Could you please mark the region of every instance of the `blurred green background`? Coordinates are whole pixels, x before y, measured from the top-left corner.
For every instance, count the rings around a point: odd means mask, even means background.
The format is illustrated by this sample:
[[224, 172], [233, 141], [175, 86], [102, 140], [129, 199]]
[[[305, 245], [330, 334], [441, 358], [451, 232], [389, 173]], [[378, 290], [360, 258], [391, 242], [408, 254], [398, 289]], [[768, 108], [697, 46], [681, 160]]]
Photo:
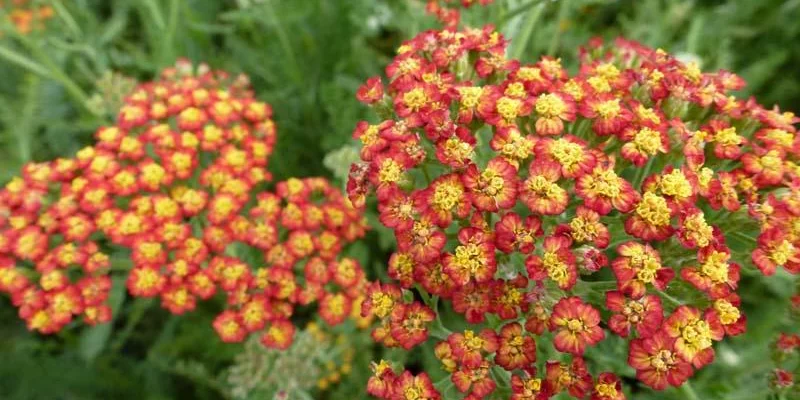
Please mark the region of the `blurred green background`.
[[[352, 153], [350, 133], [358, 120], [372, 117], [354, 98], [355, 89], [368, 77], [380, 74], [401, 41], [438, 24], [426, 14], [421, 0], [105, 0], [29, 1], [50, 6], [54, 12], [44, 28], [21, 36], [7, 18], [9, 0], [0, 0], [0, 119], [0, 183], [15, 175], [23, 163], [70, 155], [88, 143], [97, 126], [111, 123], [123, 87], [132, 85], [128, 78], [145, 82], [179, 57], [250, 75], [257, 97], [272, 104], [280, 136], [269, 167], [278, 180], [293, 176], [327, 175], [341, 182]], [[699, 61], [704, 70], [727, 69], [742, 75], [749, 83], [741, 95], [754, 95], [764, 105], [780, 104], [782, 109], [800, 110], [800, 0], [671, 1], [663, 0], [602, 1], [598, 0], [499, 0], [485, 8], [475, 7], [464, 13], [464, 22], [476, 27], [492, 22], [511, 39], [510, 56], [530, 62], [545, 54], [558, 56], [573, 71], [578, 47], [594, 36], [612, 38], [620, 35]], [[128, 299], [117, 290], [118, 308], [114, 323], [100, 328], [66, 330], [51, 338], [28, 334], [7, 298], [0, 299], [0, 399], [216, 399], [234, 397], [228, 376], [244, 346], [221, 345], [210, 327], [214, 303], [183, 317], [170, 316], [153, 301]], [[749, 334], [718, 346], [718, 363], [697, 375], [694, 386], [701, 399], [765, 399], [768, 343], [775, 328], [784, 323], [786, 301], [793, 291], [793, 281], [783, 274], [767, 279], [747, 274], [743, 279], [745, 308], [759, 302], [759, 314], [751, 313]], [[360, 346], [350, 374], [325, 391], [311, 391], [313, 398], [347, 399], [361, 398], [370, 360], [381, 355], [367, 337]], [[371, 267], [384, 265], [392, 239], [379, 230], [349, 251]], [[633, 398], [688, 398], [675, 390], [654, 396], [635, 391]], [[410, 355], [412, 364], [428, 363], [430, 358], [419, 351]], [[352, 335], [353, 342], [363, 341], [363, 334]], [[624, 370], [626, 360], [614, 360]]]

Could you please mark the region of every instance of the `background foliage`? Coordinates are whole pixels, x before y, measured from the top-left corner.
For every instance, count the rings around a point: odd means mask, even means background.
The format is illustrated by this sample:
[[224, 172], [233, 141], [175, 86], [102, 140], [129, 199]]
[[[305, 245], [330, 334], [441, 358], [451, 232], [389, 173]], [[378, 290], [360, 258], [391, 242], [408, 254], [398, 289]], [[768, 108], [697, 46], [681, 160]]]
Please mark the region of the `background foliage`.
[[[128, 79], [147, 80], [182, 56], [251, 77], [257, 96], [273, 105], [280, 135], [270, 168], [278, 180], [293, 176], [327, 175], [342, 180], [345, 166], [353, 156], [350, 134], [357, 121], [369, 117], [369, 111], [356, 102], [353, 93], [367, 77], [380, 74], [401, 40], [436, 25], [419, 0], [70, 0], [40, 1], [52, 7], [54, 14], [44, 30], [20, 36], [0, 10], [0, 157], [0, 182], [6, 182], [24, 163], [70, 155], [86, 144], [97, 127], [111, 121], [123, 90], [133, 83]], [[705, 70], [724, 68], [739, 73], [749, 82], [742, 95], [754, 95], [766, 106], [777, 102], [784, 109], [800, 110], [800, 23], [800, 0], [737, 0], [729, 1], [607, 0], [498, 0], [486, 9], [474, 8], [464, 14], [464, 21], [475, 27], [491, 22], [512, 39], [511, 56], [531, 61], [546, 53], [562, 58], [566, 66], [573, 68], [578, 46], [595, 36], [610, 38], [621, 35], [700, 61]], [[115, 322], [92, 329], [68, 329], [52, 338], [29, 335], [5, 297], [0, 302], [0, 399], [103, 399], [232, 398], [234, 393], [228, 378], [237, 354], [245, 354], [244, 346], [222, 345], [209, 325], [215, 304], [183, 317], [170, 316], [152, 301], [127, 299], [121, 284], [114, 284]], [[693, 385], [698, 399], [764, 399], [765, 375], [771, 365], [766, 355], [773, 332], [784, 323], [786, 304], [795, 284], [789, 276], [780, 275], [768, 279], [750, 274], [742, 280], [745, 309], [758, 305], [759, 313], [749, 312], [749, 333], [720, 345], [718, 362], [695, 377]], [[339, 331], [353, 338], [350, 347], [359, 349], [350, 371], [324, 391], [305, 390], [296, 394], [317, 398], [361, 398], [369, 361], [379, 350], [348, 325]], [[379, 230], [348, 250], [377, 276], [383, 274], [391, 237]], [[409, 365], [436, 367], [431, 352], [418, 350], [410, 354]], [[675, 390], [653, 398], [691, 398]], [[625, 365], [625, 359], [606, 361]], [[634, 391], [634, 399], [647, 397]]]

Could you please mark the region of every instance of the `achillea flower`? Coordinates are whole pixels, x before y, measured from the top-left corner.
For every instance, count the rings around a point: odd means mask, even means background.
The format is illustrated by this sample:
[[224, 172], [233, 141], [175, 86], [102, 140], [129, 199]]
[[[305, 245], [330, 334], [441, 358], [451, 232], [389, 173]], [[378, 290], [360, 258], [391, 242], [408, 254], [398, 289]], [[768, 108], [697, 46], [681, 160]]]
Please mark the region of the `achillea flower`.
[[557, 331], [554, 338], [554, 345], [557, 350], [579, 356], [583, 355], [586, 346], [595, 344], [604, 338], [604, 330], [598, 326], [600, 322], [600, 316], [598, 311], [589, 305], [584, 303], [577, 297], [562, 298], [554, 307], [551, 317], [551, 330]]
[[[566, 390], [577, 398], [624, 399], [620, 379], [606, 372], [592, 380], [581, 355], [604, 338], [606, 329], [629, 341], [628, 363], [637, 370], [637, 379], [657, 390], [679, 385], [714, 358], [712, 342], [744, 332], [746, 320], [737, 293], [742, 252], [751, 252], [753, 263], [767, 275], [781, 265], [792, 274], [800, 270], [800, 204], [797, 117], [730, 96], [729, 91], [742, 86], [741, 79], [728, 72], [703, 73], [696, 64], [682, 62], [667, 53], [622, 39], [608, 44], [596, 39], [580, 52], [580, 71], [572, 77], [556, 58], [546, 57], [530, 65], [505, 58], [507, 40], [490, 28], [428, 31], [404, 43], [387, 69], [385, 87], [372, 77], [360, 92], [363, 102], [381, 107], [383, 122], [356, 128], [363, 145], [360, 162], [352, 166], [347, 190], [353, 204], [364, 206], [367, 195], [375, 191], [381, 223], [394, 232], [399, 249], [388, 261], [387, 274], [403, 290], [404, 301], [379, 289], [371, 301], [396, 314], [421, 300], [431, 309], [429, 336], [458, 338], [456, 342], [440, 342], [435, 351], [460, 393], [472, 400], [509, 384], [514, 399], [545, 399]], [[554, 331], [554, 349], [574, 355], [571, 365], [544, 359], [536, 366], [527, 333], [541, 334]], [[436, 314], [450, 309], [462, 315], [467, 324], [458, 332], [472, 332], [475, 351], [464, 351], [464, 338], [451, 335]], [[372, 337], [388, 346], [399, 346], [406, 336], [392, 337], [398, 321], [379, 310], [383, 318]], [[486, 348], [473, 336], [488, 325], [499, 338], [495, 349]], [[544, 364], [547, 379], [536, 378], [534, 370]], [[511, 371], [510, 377], [488, 373], [498, 367]], [[454, 15], [436, 7], [452, 24]], [[685, 284], [668, 285], [677, 274]], [[602, 269], [610, 264], [611, 282]]]

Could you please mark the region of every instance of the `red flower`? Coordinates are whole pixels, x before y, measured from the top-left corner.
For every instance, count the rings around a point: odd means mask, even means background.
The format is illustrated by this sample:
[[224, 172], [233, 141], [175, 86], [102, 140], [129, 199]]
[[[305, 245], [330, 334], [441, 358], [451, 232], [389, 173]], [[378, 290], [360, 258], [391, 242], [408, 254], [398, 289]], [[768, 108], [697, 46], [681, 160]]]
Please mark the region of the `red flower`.
[[592, 171], [596, 164], [597, 158], [588, 147], [586, 142], [572, 135], [566, 135], [557, 139], [544, 138], [538, 141], [535, 149], [537, 158], [557, 164], [560, 168], [561, 175], [567, 178], [575, 178], [579, 176]]
[[608, 246], [610, 239], [610, 234], [607, 227], [600, 221], [601, 216], [596, 212], [584, 206], [578, 206], [576, 210], [576, 216], [566, 225], [559, 229], [567, 231], [574, 241], [580, 243], [585, 243], [590, 242], [600, 249], [604, 249]]
[[710, 246], [700, 250], [698, 253], [698, 261], [700, 265], [695, 267], [685, 268], [681, 270], [681, 277], [700, 290], [706, 292], [713, 298], [717, 298], [724, 297], [737, 288], [739, 277], [740, 266], [734, 263], [730, 263], [730, 251], [726, 248], [717, 248]]
[[656, 156], [660, 153], [668, 153], [670, 149], [669, 143], [669, 139], [664, 129], [656, 129], [646, 126], [637, 126], [631, 125], [622, 132], [621, 139], [626, 142], [620, 150], [622, 157], [632, 162], [635, 166], [640, 167], [644, 166], [651, 158]]
[[454, 384], [457, 390], [463, 393], [471, 392], [471, 398], [482, 399], [492, 393], [496, 387], [496, 383], [490, 373], [490, 363], [484, 359], [478, 366], [473, 368], [463, 365], [451, 375], [451, 380]]
[[568, 192], [557, 183], [560, 178], [560, 169], [558, 164], [547, 162], [533, 162], [529, 167], [529, 173], [528, 177], [520, 186], [520, 200], [534, 213], [546, 215], [557, 215], [563, 213], [567, 206], [568, 202]]
[[641, 339], [635, 339], [630, 342], [628, 364], [635, 369], [637, 379], [655, 390], [664, 390], [668, 385], [679, 386], [689, 378], [693, 373], [691, 364], [682, 359], [675, 351], [675, 340], [662, 331], [650, 337]]
[[796, 272], [800, 271], [800, 254], [795, 246], [785, 238], [784, 232], [777, 228], [771, 228], [761, 233], [758, 238], [758, 247], [752, 252], [752, 261], [764, 275], [773, 275], [778, 265], [782, 266], [791, 272]]
[[474, 163], [468, 167], [462, 176], [462, 180], [472, 203], [478, 210], [496, 212], [501, 209], [506, 209], [512, 207], [516, 201], [517, 191], [517, 171], [509, 162], [502, 158], [497, 157], [489, 161], [487, 168], [480, 172]]
[[465, 286], [457, 289], [453, 294], [452, 300], [454, 311], [465, 315], [467, 322], [474, 324], [478, 324], [484, 321], [485, 315], [490, 310], [490, 289], [489, 285], [479, 285], [471, 282]]
[[411, 254], [414, 259], [418, 262], [429, 262], [439, 257], [446, 242], [446, 235], [439, 229], [427, 218], [424, 217], [415, 222], [410, 230], [397, 234], [398, 250]]
[[583, 117], [593, 119], [592, 127], [595, 133], [599, 135], [608, 135], [620, 133], [626, 128], [633, 118], [631, 111], [622, 104], [620, 99], [608, 94], [602, 94], [585, 98], [579, 108], [579, 112]]
[[228, 343], [242, 342], [247, 335], [247, 331], [243, 326], [239, 318], [238, 314], [230, 310], [226, 310], [217, 316], [212, 325], [222, 341]]
[[556, 332], [553, 342], [555, 347], [558, 351], [565, 352], [580, 356], [584, 353], [587, 344], [594, 345], [605, 337], [603, 329], [599, 325], [601, 321], [599, 312], [595, 309], [577, 297], [567, 297], [559, 300], [554, 307], [551, 317], [551, 330]]
[[680, 306], [664, 321], [664, 332], [669, 336], [676, 339], [674, 345], [675, 353], [687, 362], [693, 364], [696, 368], [700, 368], [710, 363], [714, 358], [713, 341], [720, 341], [724, 335], [724, 331], [719, 321], [708, 314], [701, 316], [700, 311], [688, 306]]
[[623, 391], [622, 391], [620, 379], [612, 373], [604, 372], [599, 375], [593, 391], [590, 400], [625, 400], [626, 398]]
[[441, 397], [440, 393], [435, 389], [430, 379], [425, 372], [415, 376], [408, 371], [404, 371], [395, 381], [388, 399], [391, 400], [439, 400]]
[[467, 330], [463, 333], [454, 333], [448, 336], [447, 341], [449, 343], [455, 358], [459, 363], [469, 368], [478, 368], [481, 364], [483, 360], [482, 352], [489, 354], [494, 353], [498, 347], [498, 338], [496, 333], [490, 329], [484, 329], [477, 335], [472, 330]]
[[625, 222], [625, 231], [632, 236], [648, 241], [658, 241], [665, 240], [673, 234], [674, 230], [671, 225], [671, 221], [672, 214], [666, 199], [652, 192], [646, 192], [636, 207], [633, 214]]
[[265, 347], [281, 350], [285, 350], [291, 346], [296, 328], [289, 320], [279, 320], [271, 323], [270, 325], [262, 335], [260, 341]]
[[565, 364], [555, 361], [548, 361], [546, 364], [546, 375], [547, 385], [551, 388], [551, 392], [554, 396], [566, 389], [571, 396], [580, 399], [585, 398], [591, 389], [592, 385], [592, 378], [587, 369], [584, 359], [579, 357], [573, 357], [571, 364]]
[[365, 104], [373, 104], [379, 101], [383, 98], [384, 93], [381, 78], [376, 76], [377, 77], [370, 77], [364, 85], [360, 86], [356, 94], [357, 99], [361, 102]]
[[646, 284], [652, 284], [660, 290], [664, 289], [668, 283], [674, 276], [674, 270], [662, 266], [660, 257], [657, 251], [648, 245], [635, 242], [627, 242], [618, 246], [617, 251], [620, 257], [616, 258], [612, 263], [612, 269], [618, 281], [619, 290], [634, 299], [640, 298], [646, 293]]
[[548, 383], [543, 381], [535, 376], [535, 368], [533, 368], [533, 376], [527, 376], [522, 377], [518, 375], [512, 375], [511, 380], [511, 388], [512, 392], [510, 400], [548, 400], [551, 396], [550, 389]]
[[593, 169], [591, 173], [585, 174], [579, 177], [576, 182], [575, 189], [576, 194], [583, 199], [585, 205], [602, 215], [609, 214], [613, 208], [623, 213], [630, 212], [639, 199], [639, 194], [633, 188], [630, 183], [616, 174], [613, 169], [613, 165], [609, 166], [598, 165]]
[[746, 317], [739, 309], [741, 303], [739, 297], [733, 294], [726, 298], [720, 298], [715, 300], [709, 312], [709, 319], [718, 321], [725, 331], [726, 335], [735, 336], [745, 332], [746, 328]]
[[428, 307], [418, 302], [407, 304], [400, 304], [396, 305], [391, 314], [391, 337], [407, 350], [426, 341], [428, 337], [428, 324], [433, 321], [436, 317], [435, 313]]
[[564, 128], [563, 121], [571, 122], [575, 120], [576, 114], [576, 107], [575, 102], [571, 96], [557, 92], [540, 94], [536, 99], [534, 105], [534, 109], [538, 117], [535, 123], [536, 133], [543, 136], [558, 135], [562, 133]]
[[663, 309], [661, 301], [659, 297], [655, 295], [647, 295], [638, 300], [633, 300], [626, 298], [620, 291], [610, 291], [606, 293], [606, 307], [614, 313], [608, 321], [609, 328], [615, 333], [626, 339], [634, 327], [639, 337], [647, 337], [651, 336], [660, 329], [663, 318]]
[[[390, 364], [384, 360], [380, 360], [378, 364], [372, 362], [370, 367], [373, 372], [368, 381], [367, 386], [367, 393], [373, 396], [383, 399], [387, 399], [391, 396], [394, 389], [394, 383], [396, 376]], [[404, 400], [402, 396], [400, 398]]]
[[528, 254], [534, 250], [536, 237], [541, 236], [543, 232], [541, 228], [541, 220], [534, 216], [529, 216], [525, 218], [524, 222], [518, 214], [512, 212], [503, 215], [495, 225], [495, 244], [497, 249], [506, 253], [510, 253], [517, 251], [524, 254]]
[[441, 228], [446, 228], [452, 223], [454, 212], [458, 219], [464, 219], [469, 215], [470, 209], [470, 204], [465, 195], [465, 189], [461, 182], [460, 177], [456, 174], [447, 174], [439, 177], [430, 183], [429, 187], [424, 190], [415, 193], [414, 198], [416, 209], [420, 210]]
[[499, 340], [499, 346], [494, 361], [500, 366], [507, 370], [511, 371], [529, 367], [536, 361], [536, 345], [534, 340], [531, 336], [524, 334], [522, 327], [518, 322], [512, 322], [502, 327], [500, 331]]
[[534, 255], [529, 256], [526, 260], [526, 268], [531, 279], [539, 281], [549, 278], [556, 282], [559, 287], [564, 290], [568, 290], [573, 287], [577, 279], [577, 270], [575, 262], [575, 257], [570, 250], [571, 241], [568, 237], [562, 236], [550, 236], [544, 239], [542, 256]]
[[443, 262], [444, 270], [453, 280], [457, 284], [463, 286], [473, 280], [478, 283], [484, 283], [490, 280], [494, 275], [496, 271], [495, 251], [494, 244], [490, 241], [486, 237], [483, 231], [476, 228], [462, 228], [458, 234], [460, 245], [456, 247], [453, 253], [449, 253], [444, 256]]

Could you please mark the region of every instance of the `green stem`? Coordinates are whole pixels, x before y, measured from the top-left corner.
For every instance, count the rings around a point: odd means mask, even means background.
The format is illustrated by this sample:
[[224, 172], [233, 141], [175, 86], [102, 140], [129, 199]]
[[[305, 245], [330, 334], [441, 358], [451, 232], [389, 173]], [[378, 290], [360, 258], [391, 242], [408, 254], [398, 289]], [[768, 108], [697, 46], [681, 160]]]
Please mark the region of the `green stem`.
[[424, 163], [420, 165], [424, 176], [426, 180], [426, 185], [430, 185], [431, 181], [431, 178], [426, 164]]
[[565, 19], [567, 13], [569, 9], [569, 0], [562, 0], [559, 6], [558, 13], [557, 22], [555, 26], [555, 31], [552, 37], [547, 53], [548, 55], [553, 56], [555, 55], [557, 51], [560, 44], [561, 34], [561, 24]]
[[92, 112], [88, 108], [88, 104], [89, 96], [60, 68], [56, 65], [44, 50], [30, 39], [20, 34], [15, 30], [12, 29], [8, 32], [23, 45], [39, 63], [38, 64], [17, 53], [12, 50], [0, 47], [0, 55], [8, 59], [10, 57], [12, 61], [32, 72], [54, 80], [62, 84], [68, 93], [84, 108]]
[[268, 11], [270, 21], [274, 27], [285, 56], [289, 62], [290, 68], [288, 68], [293, 79], [297, 82], [302, 82], [303, 79], [300, 74], [300, 69], [288, 36], [280, 20], [276, 14], [271, 1], [268, 1], [264, 3]]
[[542, 15], [545, 9], [546, 4], [542, 3], [532, 8], [530, 12], [525, 19], [525, 24], [521, 32], [516, 37], [519, 42], [512, 42], [513, 48], [511, 52], [511, 59], [520, 59], [522, 54], [523, 54], [532, 35], [534, 27], [535, 27]]
[[697, 394], [694, 390], [689, 381], [686, 381], [680, 388], [685, 395], [688, 400], [700, 400], [700, 399]]
[[659, 292], [662, 296], [664, 298], [668, 300], [672, 303], [677, 306], [679, 306], [683, 304], [680, 300], [676, 299], [664, 291], [659, 291]]
[[507, 12], [503, 17], [498, 20], [497, 26], [502, 28], [507, 23], [515, 17], [520, 14], [533, 7], [537, 4], [541, 2], [541, 0], [534, 0], [527, 3], [517, 7]]

